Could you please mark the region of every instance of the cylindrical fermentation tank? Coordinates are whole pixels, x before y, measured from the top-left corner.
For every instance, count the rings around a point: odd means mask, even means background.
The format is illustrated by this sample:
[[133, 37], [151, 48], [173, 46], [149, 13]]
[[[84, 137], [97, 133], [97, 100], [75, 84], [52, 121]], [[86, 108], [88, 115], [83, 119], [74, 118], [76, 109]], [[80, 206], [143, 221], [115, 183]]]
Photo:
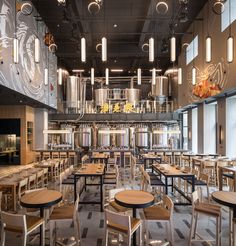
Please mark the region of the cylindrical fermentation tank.
[[149, 146], [149, 141], [150, 133], [148, 127], [136, 127], [135, 130], [135, 146], [141, 148], [148, 148]]
[[125, 89], [126, 99], [128, 103], [130, 103], [139, 102], [140, 100], [140, 90], [138, 89], [131, 88], [127, 88]]
[[107, 104], [108, 96], [108, 89], [106, 88], [99, 88], [101, 89], [96, 89], [95, 92], [95, 100], [96, 106], [101, 106], [105, 104], [106, 102]]
[[116, 128], [117, 132], [115, 135], [116, 141], [115, 140], [116, 146], [117, 147], [129, 147], [129, 128], [125, 127], [121, 127], [123, 128]]
[[80, 99], [80, 92], [79, 94], [80, 88], [80, 81], [78, 77], [74, 76], [69, 76], [67, 79], [66, 97], [67, 104], [67, 108], [78, 108], [79, 103]]
[[156, 79], [156, 84], [152, 86], [151, 96], [157, 100], [159, 100], [161, 104], [162, 103], [164, 102], [165, 98], [169, 96], [169, 90], [168, 77], [164, 76], [157, 76]]
[[108, 127], [102, 127], [98, 129], [98, 136], [97, 141], [98, 141], [97, 145], [100, 147], [110, 147], [111, 143], [110, 145], [111, 137], [109, 131], [110, 133], [110, 128]]
[[82, 147], [90, 147], [92, 142], [92, 128], [88, 126], [83, 126], [78, 129], [76, 134], [75, 135], [75, 145]]
[[152, 140], [153, 148], [159, 148], [168, 147], [168, 137], [167, 130], [168, 130], [167, 126], [163, 125], [159, 126], [156, 126], [152, 128]]

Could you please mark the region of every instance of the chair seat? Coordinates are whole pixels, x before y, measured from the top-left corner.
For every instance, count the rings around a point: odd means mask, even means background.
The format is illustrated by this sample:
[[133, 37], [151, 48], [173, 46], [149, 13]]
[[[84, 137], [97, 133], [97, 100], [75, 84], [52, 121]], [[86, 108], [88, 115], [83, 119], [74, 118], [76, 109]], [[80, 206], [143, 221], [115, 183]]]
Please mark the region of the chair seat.
[[[26, 215], [26, 221], [27, 227], [27, 231], [31, 231], [33, 229], [37, 226], [43, 223], [44, 221], [44, 219], [39, 217], [35, 216]], [[11, 226], [9, 227], [5, 227], [5, 230], [18, 233], [23, 233], [23, 228], [16, 226]]]
[[170, 218], [170, 212], [168, 210], [161, 206], [153, 206], [151, 207], [146, 208], [142, 211], [144, 211], [145, 219], [148, 220], [169, 220]]
[[217, 217], [221, 216], [221, 207], [217, 205], [213, 204], [205, 203], [199, 203], [195, 205], [195, 211], [198, 212], [207, 214], [212, 216]]
[[229, 178], [233, 179], [234, 178], [234, 174], [230, 173], [223, 173], [223, 176]]
[[50, 216], [49, 220], [60, 220], [73, 219], [74, 207], [74, 205], [67, 205], [69, 206], [58, 207], [54, 208]]
[[114, 201], [111, 201], [109, 204], [110, 206], [118, 212], [123, 213], [128, 212], [126, 211], [131, 210], [125, 207], [121, 206]]
[[[109, 222], [107, 225], [107, 227], [125, 234], [128, 233], [128, 228], [124, 226], [122, 226], [118, 224]], [[131, 218], [131, 233], [133, 233], [141, 224], [141, 220], [136, 218]]]
[[116, 174], [105, 174], [104, 179], [116, 179]]
[[151, 179], [151, 186], [164, 186], [164, 184], [160, 179], [156, 178], [157, 179]]
[[[201, 180], [195, 178], [194, 183], [195, 185], [200, 186], [206, 186], [207, 184], [205, 181]], [[192, 180], [190, 179], [189, 179], [186, 181], [190, 184], [192, 184]]]
[[74, 185], [74, 180], [72, 179], [65, 179], [62, 181], [62, 185]]
[[116, 184], [117, 182], [117, 180], [115, 179], [104, 179], [103, 182], [103, 184]]

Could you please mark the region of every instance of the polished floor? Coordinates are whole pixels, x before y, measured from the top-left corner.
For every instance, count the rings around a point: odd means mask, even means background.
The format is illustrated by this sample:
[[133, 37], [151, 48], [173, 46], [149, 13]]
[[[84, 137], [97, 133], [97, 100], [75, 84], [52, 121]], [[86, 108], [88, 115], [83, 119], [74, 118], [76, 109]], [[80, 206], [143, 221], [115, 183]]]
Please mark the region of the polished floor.
[[[104, 238], [105, 234], [104, 227], [104, 214], [100, 212], [100, 208], [99, 205], [84, 205], [79, 207], [79, 213], [81, 221], [81, 229], [82, 245], [87, 246], [100, 246], [104, 245]], [[176, 246], [183, 246], [188, 245], [188, 241], [191, 215], [191, 206], [175, 206], [174, 213], [174, 241]], [[151, 245], [160, 245], [166, 241], [166, 233], [165, 226], [161, 223], [152, 223], [150, 227], [150, 231]], [[215, 221], [211, 218], [204, 217], [199, 218], [199, 232], [204, 238], [213, 239], [215, 238]], [[58, 224], [59, 229], [57, 234], [67, 246], [73, 242], [73, 228], [71, 223]], [[228, 226], [229, 222], [228, 217], [228, 209], [223, 206], [222, 235], [222, 246], [226, 246], [229, 245]], [[81, 199], [89, 200], [99, 196], [99, 191], [97, 187], [92, 187], [82, 194]], [[21, 245], [20, 236], [8, 232], [6, 240], [6, 245]], [[120, 185], [133, 189], [139, 189], [138, 181], [130, 181], [130, 179], [121, 179]], [[116, 238], [111, 238], [109, 245], [118, 245]], [[34, 241], [28, 245], [38, 245], [38, 240]], [[208, 245], [205, 243], [195, 243], [192, 245]], [[215, 190], [217, 189], [211, 186], [211, 191]], [[46, 244], [48, 245], [50, 241], [46, 240]], [[145, 245], [149, 245], [146, 242]]]

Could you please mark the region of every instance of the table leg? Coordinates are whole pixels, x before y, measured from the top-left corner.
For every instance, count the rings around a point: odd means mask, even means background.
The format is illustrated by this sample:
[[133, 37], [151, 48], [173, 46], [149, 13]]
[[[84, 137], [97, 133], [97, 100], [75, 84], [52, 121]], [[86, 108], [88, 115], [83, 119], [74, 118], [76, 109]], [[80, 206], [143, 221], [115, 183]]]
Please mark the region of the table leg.
[[173, 182], [173, 178], [172, 176], [171, 181], [172, 193], [174, 191]]
[[77, 190], [76, 179], [76, 175], [74, 175], [74, 203], [76, 201], [77, 197], [77, 191], [76, 188]]
[[218, 179], [219, 187], [220, 192], [221, 191], [223, 186], [222, 181], [223, 183], [223, 171], [221, 167], [219, 167], [219, 181]]
[[192, 192], [196, 191], [195, 190], [195, 178], [196, 177], [192, 176]]
[[[134, 246], [138, 245], [136, 243], [136, 230], [133, 234], [133, 244], [132, 242], [133, 246]], [[136, 218], [136, 208], [133, 208], [133, 218]]]
[[[43, 231], [43, 225], [41, 225], [40, 228], [40, 245], [42, 245], [42, 242], [43, 238], [42, 237], [43, 233], [42, 229]], [[44, 218], [44, 208], [40, 208], [40, 217], [43, 218]]]
[[87, 181], [86, 176], [85, 177], [85, 192], [86, 190]]
[[165, 192], [167, 196], [168, 194], [168, 179], [165, 175]]
[[236, 172], [234, 170], [233, 174], [234, 180], [233, 178], [234, 188], [234, 192], [236, 192], [236, 179], [235, 181], [236, 177]]
[[100, 211], [103, 212], [103, 176], [100, 176], [100, 203], [101, 201]]

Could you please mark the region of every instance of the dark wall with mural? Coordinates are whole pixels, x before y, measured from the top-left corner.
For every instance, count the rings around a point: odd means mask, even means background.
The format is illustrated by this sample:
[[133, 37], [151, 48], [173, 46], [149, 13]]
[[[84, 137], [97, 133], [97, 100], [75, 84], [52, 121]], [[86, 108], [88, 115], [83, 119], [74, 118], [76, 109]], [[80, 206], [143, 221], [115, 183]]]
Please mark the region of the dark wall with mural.
[[[209, 1], [209, 9], [207, 3], [198, 16], [194, 23], [188, 30], [190, 34], [185, 34], [182, 39], [182, 51], [179, 57], [178, 63], [183, 69], [183, 81], [182, 85], [179, 85], [179, 106], [183, 107], [184, 106], [208, 97], [227, 91], [236, 87], [236, 58], [232, 63], [228, 63], [226, 59], [226, 45], [229, 34], [229, 28], [227, 28], [221, 33], [221, 15], [217, 15], [210, 9], [213, 4], [213, 1]], [[196, 35], [198, 35], [198, 55], [194, 60], [194, 61], [186, 65], [186, 48]], [[212, 60], [209, 64], [205, 62], [205, 40], [208, 33], [212, 38]], [[197, 73], [195, 86], [192, 85], [192, 66], [196, 67]], [[236, 37], [236, 24], [235, 21], [231, 24], [232, 36]]]
[[[46, 25], [41, 21], [36, 21], [34, 17], [38, 15], [33, 7], [33, 11], [30, 15], [26, 15], [21, 11], [17, 11], [16, 19], [17, 25], [16, 34], [19, 41], [19, 63], [14, 65], [13, 58], [13, 41], [15, 30], [15, 1], [4, 0], [0, 0], [0, 84], [10, 88], [41, 102], [56, 108], [57, 106], [56, 102], [57, 88], [56, 84], [57, 82], [57, 60], [55, 55], [49, 52], [49, 83], [46, 87], [44, 84], [44, 68], [47, 66], [46, 61], [48, 47], [44, 43], [43, 38], [47, 29]], [[41, 52], [40, 53], [40, 63], [34, 63], [34, 40], [36, 36], [40, 39]], [[22, 1], [17, 1], [17, 7], [21, 2]]]

